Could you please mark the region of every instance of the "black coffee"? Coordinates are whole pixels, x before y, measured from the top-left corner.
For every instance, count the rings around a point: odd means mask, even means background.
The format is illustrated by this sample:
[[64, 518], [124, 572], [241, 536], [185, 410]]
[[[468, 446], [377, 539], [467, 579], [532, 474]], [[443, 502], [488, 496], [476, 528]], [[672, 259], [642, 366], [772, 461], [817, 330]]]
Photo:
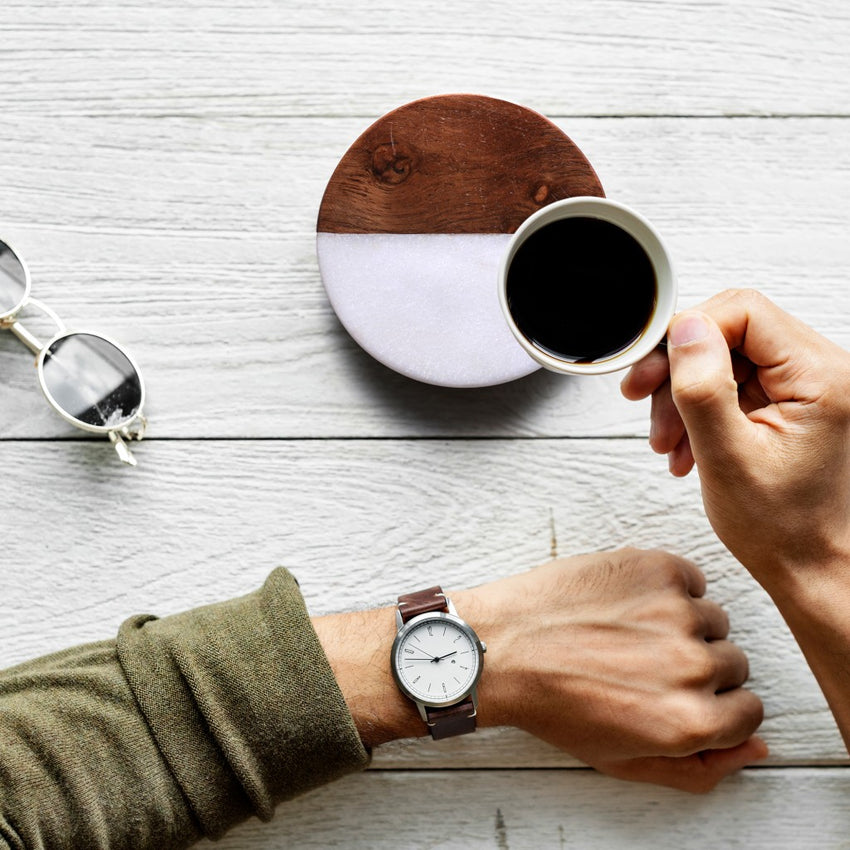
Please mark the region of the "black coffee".
[[649, 324], [656, 301], [656, 280], [653, 267], [645, 251], [634, 238], [614, 224], [592, 217], [576, 217], [557, 220], [538, 229], [518, 249], [511, 262], [507, 277], [506, 292], [509, 310], [519, 330], [538, 348], [561, 359], [576, 362], [592, 362], [606, 359], [631, 345]]

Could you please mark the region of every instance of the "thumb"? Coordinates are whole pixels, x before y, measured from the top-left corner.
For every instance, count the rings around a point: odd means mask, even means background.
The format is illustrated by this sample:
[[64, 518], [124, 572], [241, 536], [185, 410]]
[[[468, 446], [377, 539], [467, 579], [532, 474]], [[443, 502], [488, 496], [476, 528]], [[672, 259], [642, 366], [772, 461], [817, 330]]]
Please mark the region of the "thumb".
[[686, 311], [676, 315], [671, 322], [668, 332], [668, 352], [672, 397], [686, 428], [692, 451], [697, 464], [722, 460], [746, 438], [750, 422], [739, 406], [738, 387], [734, 376], [730, 350], [719, 327], [711, 317], [699, 311]]

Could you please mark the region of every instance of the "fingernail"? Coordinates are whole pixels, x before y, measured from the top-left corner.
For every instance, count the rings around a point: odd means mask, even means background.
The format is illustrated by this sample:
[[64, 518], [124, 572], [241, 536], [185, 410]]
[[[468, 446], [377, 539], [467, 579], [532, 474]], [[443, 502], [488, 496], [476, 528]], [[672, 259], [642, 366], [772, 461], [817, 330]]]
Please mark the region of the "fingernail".
[[668, 332], [668, 341], [672, 346], [677, 347], [700, 341], [708, 336], [709, 330], [708, 325], [700, 315], [690, 314], [674, 320]]

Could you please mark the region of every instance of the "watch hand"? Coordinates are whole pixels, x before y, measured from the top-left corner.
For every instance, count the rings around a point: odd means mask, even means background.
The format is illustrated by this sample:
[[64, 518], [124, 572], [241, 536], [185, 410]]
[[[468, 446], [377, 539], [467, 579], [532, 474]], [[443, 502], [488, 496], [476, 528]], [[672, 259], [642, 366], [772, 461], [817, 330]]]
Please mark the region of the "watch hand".
[[402, 660], [411, 661], [429, 661], [433, 662], [434, 660], [438, 660], [431, 657], [419, 658], [414, 658], [406, 657]]
[[452, 655], [457, 654], [457, 651], [454, 651], [447, 654], [440, 656], [435, 657], [431, 659], [433, 664], [434, 663], [438, 662], [443, 659], [446, 658], [450, 657]]

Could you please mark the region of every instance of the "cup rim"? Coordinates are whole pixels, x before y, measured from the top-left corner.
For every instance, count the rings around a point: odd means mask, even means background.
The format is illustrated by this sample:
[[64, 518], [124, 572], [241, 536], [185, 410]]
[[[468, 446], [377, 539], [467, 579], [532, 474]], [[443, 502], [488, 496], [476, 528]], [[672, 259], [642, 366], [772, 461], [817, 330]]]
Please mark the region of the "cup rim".
[[[503, 254], [498, 274], [498, 292], [501, 309], [513, 335], [529, 356], [545, 368], [562, 374], [581, 375], [605, 374], [627, 368], [649, 354], [663, 339], [675, 311], [677, 294], [677, 282], [669, 252], [657, 230], [644, 216], [624, 204], [603, 197], [589, 196], [576, 196], [551, 203], [536, 211], [517, 228]], [[640, 244], [650, 260], [656, 275], [657, 296], [652, 315], [644, 332], [630, 345], [607, 358], [587, 363], [565, 360], [539, 348], [525, 336], [515, 323], [507, 302], [506, 285], [510, 264], [521, 244], [533, 233], [554, 221], [575, 217], [598, 218], [621, 228]]]

